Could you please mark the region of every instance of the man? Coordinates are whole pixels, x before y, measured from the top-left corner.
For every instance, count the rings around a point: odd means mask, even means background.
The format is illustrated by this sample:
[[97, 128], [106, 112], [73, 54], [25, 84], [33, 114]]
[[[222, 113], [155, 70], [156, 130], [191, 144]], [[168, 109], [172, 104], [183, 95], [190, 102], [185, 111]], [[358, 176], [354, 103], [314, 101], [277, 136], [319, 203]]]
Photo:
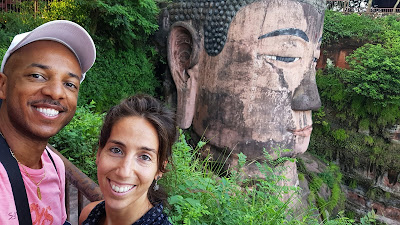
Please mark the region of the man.
[[253, 0], [201, 1], [191, 0], [174, 2], [168, 10], [172, 24], [168, 39], [168, 60], [172, 75], [177, 88], [178, 100], [178, 114], [181, 128], [188, 128], [192, 123], [195, 136], [204, 136], [210, 143], [212, 152], [221, 153], [227, 150], [232, 153], [230, 161], [235, 161], [237, 153], [242, 152], [246, 154], [249, 160], [263, 160], [263, 148], [271, 153], [275, 149], [292, 149], [284, 155], [291, 156], [303, 153], [308, 147], [312, 127], [311, 110], [317, 110], [321, 105], [315, 80], [315, 64], [319, 57], [325, 6], [325, 0]]
[[[15, 36], [2, 61], [0, 73], [0, 98], [2, 102], [0, 110], [0, 125], [1, 137], [0, 156], [1, 160], [0, 169], [0, 224], [62, 224], [66, 221], [65, 200], [65, 168], [60, 158], [46, 147], [49, 138], [53, 136], [71, 120], [76, 110], [79, 88], [85, 74], [94, 63], [96, 53], [93, 41], [87, 32], [81, 27], [73, 22], [60, 20], [49, 22], [38, 27], [32, 31]], [[26, 198], [21, 200], [21, 196]], [[16, 177], [20, 177], [19, 181]]]

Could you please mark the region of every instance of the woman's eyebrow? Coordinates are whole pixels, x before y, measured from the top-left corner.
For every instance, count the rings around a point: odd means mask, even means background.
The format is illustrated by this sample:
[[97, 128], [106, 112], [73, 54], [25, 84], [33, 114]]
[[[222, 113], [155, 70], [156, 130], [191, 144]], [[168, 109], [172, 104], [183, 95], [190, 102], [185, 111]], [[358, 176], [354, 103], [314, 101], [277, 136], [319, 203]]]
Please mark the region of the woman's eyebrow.
[[309, 42], [309, 39], [306, 33], [303, 31], [299, 29], [295, 28], [287, 28], [285, 29], [281, 29], [275, 30], [266, 34], [260, 36], [258, 39], [262, 39], [264, 38], [278, 36], [285, 35], [289, 35], [296, 36], [301, 38], [307, 42]]
[[142, 146], [141, 149], [143, 150], [150, 151], [156, 153], [157, 153], [156, 149], [151, 148], [144, 146]]

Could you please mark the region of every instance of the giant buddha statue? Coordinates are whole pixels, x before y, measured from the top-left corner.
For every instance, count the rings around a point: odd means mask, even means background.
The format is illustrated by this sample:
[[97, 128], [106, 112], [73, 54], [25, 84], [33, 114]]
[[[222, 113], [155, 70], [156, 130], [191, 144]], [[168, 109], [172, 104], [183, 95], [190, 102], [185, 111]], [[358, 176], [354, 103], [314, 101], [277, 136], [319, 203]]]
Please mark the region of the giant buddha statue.
[[243, 152], [251, 160], [262, 160], [264, 149], [271, 153], [276, 149], [291, 149], [282, 155], [293, 157], [306, 151], [308, 146], [312, 129], [312, 110], [317, 110], [321, 105], [315, 78], [315, 67], [320, 54], [320, 49], [326, 0], [175, 0], [168, 6], [169, 30], [167, 47], [169, 67], [177, 89], [177, 109], [179, 126], [184, 129], [191, 126], [195, 136], [206, 138], [213, 154], [231, 153], [227, 163], [235, 163], [237, 153]]

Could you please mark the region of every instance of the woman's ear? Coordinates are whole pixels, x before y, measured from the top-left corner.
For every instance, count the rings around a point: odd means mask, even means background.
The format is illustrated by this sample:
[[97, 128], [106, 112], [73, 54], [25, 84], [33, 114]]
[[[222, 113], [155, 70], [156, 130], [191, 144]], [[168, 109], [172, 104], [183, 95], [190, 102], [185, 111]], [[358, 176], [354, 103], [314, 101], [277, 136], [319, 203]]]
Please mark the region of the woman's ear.
[[[158, 177], [159, 180], [163, 175], [163, 171], [162, 173], [160, 170], [156, 173], [155, 178], [156, 181]], [[165, 169], [168, 163], [168, 160], [165, 160], [162, 166], [162, 168], [164, 168]]]
[[198, 83], [197, 81], [199, 74], [198, 68], [199, 54], [201, 42], [196, 31], [191, 24], [182, 21], [172, 24], [168, 37], [168, 59], [169, 67], [177, 89], [178, 101], [177, 111], [178, 123], [179, 126], [184, 129], [190, 127], [193, 118], [195, 107], [195, 101], [197, 93]]
[[96, 154], [96, 160], [95, 161], [97, 166], [98, 164], [98, 163], [100, 155], [100, 151], [101, 151], [100, 147], [99, 147]]
[[161, 171], [158, 171], [155, 176], [154, 179], [157, 181], [162, 178], [163, 174]]

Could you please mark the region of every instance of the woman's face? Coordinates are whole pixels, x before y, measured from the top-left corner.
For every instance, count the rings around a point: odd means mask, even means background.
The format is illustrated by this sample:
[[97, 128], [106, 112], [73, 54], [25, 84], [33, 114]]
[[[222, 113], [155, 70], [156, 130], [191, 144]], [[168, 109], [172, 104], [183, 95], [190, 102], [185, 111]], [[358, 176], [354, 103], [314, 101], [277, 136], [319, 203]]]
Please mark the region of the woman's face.
[[119, 209], [126, 209], [130, 207], [145, 207], [150, 205], [147, 195], [148, 190], [154, 179], [163, 174], [158, 169], [158, 156], [159, 144], [157, 132], [153, 125], [145, 119], [137, 116], [132, 116], [123, 118], [117, 121], [112, 128], [110, 136], [103, 148], [98, 150], [96, 162], [98, 169], [97, 174], [101, 190], [108, 208]]

